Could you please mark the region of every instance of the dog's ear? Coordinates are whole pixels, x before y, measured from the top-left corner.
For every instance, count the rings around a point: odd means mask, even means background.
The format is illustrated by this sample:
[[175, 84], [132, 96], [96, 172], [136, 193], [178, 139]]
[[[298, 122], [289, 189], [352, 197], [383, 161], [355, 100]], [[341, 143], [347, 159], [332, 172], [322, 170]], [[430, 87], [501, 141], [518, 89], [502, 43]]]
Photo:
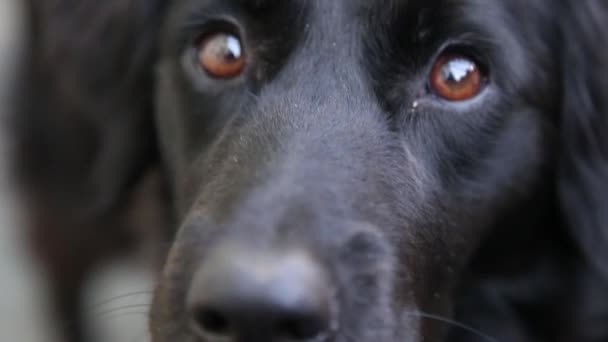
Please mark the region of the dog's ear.
[[561, 208], [572, 235], [578, 240], [583, 252], [592, 264], [608, 276], [608, 2], [601, 0], [589, 0], [585, 1], [565, 1], [566, 7], [561, 18], [562, 32], [561, 52], [562, 58], [562, 88], [561, 139], [562, 145], [561, 150], [558, 183]]
[[128, 198], [128, 193], [156, 157], [152, 110], [153, 76], [157, 31], [160, 25], [162, 0], [115, 0], [107, 1], [85, 0], [74, 3], [64, 0], [27, 1], [29, 22], [28, 57], [24, 67], [20, 109], [13, 119], [16, 145], [17, 176], [30, 190], [31, 196], [60, 215], [75, 215], [84, 220], [104, 215], [119, 203], [119, 198]]

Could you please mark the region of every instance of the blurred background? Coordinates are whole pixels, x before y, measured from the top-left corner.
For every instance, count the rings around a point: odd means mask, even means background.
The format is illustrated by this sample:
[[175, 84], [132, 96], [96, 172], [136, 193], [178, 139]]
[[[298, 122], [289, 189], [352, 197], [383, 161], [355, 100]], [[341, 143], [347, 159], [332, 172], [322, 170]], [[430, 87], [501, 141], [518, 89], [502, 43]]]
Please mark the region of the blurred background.
[[[7, 132], [2, 124], [0, 132], [0, 341], [31, 342], [57, 342], [56, 333], [48, 319], [48, 299], [44, 296], [45, 284], [37, 266], [29, 256], [22, 240], [23, 229], [20, 229], [20, 215], [7, 173]], [[87, 314], [91, 325], [90, 329], [95, 332], [96, 340], [91, 342], [126, 342], [147, 341], [146, 311], [150, 298], [150, 293], [153, 288], [152, 276], [138, 260], [116, 260], [114, 264], [109, 264], [97, 272], [93, 280], [87, 286]], [[11, 85], [19, 56], [21, 27], [20, 0], [0, 0], [0, 114], [3, 120], [11, 109]]]

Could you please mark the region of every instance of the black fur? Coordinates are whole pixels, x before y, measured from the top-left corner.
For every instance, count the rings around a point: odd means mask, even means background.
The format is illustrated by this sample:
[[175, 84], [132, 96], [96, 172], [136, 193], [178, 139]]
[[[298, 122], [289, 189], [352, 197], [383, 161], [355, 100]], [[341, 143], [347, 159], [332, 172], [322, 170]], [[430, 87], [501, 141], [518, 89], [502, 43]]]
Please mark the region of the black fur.
[[[246, 242], [255, 246], [299, 246], [322, 259], [338, 289], [339, 327], [333, 341], [572, 341], [590, 342], [608, 340], [608, 119], [608, 6], [603, 0], [430, 0], [353, 1], [189, 0], [165, 3], [159, 0], [105, 1], [30, 0], [31, 35], [22, 109], [14, 119], [17, 167], [31, 213], [35, 245], [50, 271], [63, 320], [79, 320], [77, 291], [90, 268], [124, 239], [136, 239], [133, 226], [156, 232], [167, 228], [176, 233], [156, 292], [150, 326], [154, 342], [199, 341], [188, 325], [184, 297], [209, 245]], [[488, 76], [488, 86], [477, 99], [453, 104], [437, 97], [427, 86], [429, 70], [438, 54], [448, 48], [476, 59]], [[214, 80], [194, 66], [197, 42], [203, 33], [228, 27], [241, 34], [249, 60], [245, 73], [232, 80]], [[141, 194], [152, 169], [160, 169], [162, 184], [153, 187], [157, 197]], [[136, 208], [152, 206], [159, 217], [142, 222]], [[85, 341], [84, 333], [70, 324], [70, 342]], [[165, 208], [174, 223], [164, 226], [160, 207]]]

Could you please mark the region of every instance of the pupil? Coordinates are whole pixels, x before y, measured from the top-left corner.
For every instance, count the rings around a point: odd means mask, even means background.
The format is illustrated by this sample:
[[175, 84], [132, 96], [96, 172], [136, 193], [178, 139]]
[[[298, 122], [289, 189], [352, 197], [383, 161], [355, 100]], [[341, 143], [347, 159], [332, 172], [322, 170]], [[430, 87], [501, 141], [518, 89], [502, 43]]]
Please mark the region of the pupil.
[[442, 75], [444, 79], [450, 82], [457, 83], [463, 82], [469, 75], [469, 74], [475, 70], [475, 65], [468, 60], [459, 58], [450, 60], [444, 67], [442, 71]]
[[236, 37], [232, 36], [227, 36], [221, 43], [221, 52], [222, 57], [228, 60], [232, 60], [239, 59], [242, 53], [240, 43]]

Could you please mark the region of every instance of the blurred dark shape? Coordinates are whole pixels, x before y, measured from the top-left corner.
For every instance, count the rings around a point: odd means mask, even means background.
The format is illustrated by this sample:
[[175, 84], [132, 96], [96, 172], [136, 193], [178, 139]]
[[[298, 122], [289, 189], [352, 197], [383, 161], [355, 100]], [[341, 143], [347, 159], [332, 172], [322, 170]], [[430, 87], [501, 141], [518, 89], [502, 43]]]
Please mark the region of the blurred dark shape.
[[48, 275], [57, 322], [70, 342], [89, 341], [82, 327], [82, 287], [93, 269], [107, 258], [129, 251], [146, 241], [157, 240], [166, 219], [160, 193], [159, 170], [154, 169], [157, 157], [152, 124], [152, 103], [149, 95], [152, 90], [152, 68], [157, 22], [151, 10], [158, 7], [151, 0], [110, 1], [30, 0], [25, 3], [29, 24], [19, 90], [18, 109], [10, 121], [15, 147], [16, 165], [13, 176], [23, 190], [21, 195], [28, 213], [27, 224], [32, 248]]

